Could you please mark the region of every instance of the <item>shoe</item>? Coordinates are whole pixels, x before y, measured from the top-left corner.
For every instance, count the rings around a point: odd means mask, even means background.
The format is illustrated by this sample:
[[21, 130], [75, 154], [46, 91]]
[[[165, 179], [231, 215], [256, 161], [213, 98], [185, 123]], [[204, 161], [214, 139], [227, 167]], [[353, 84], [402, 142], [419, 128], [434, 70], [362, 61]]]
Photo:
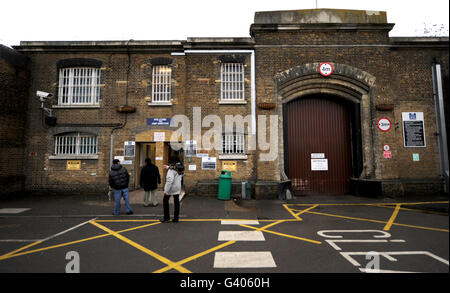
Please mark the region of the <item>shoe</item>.
[[131, 211], [125, 213], [128, 215], [132, 215], [134, 213]]
[[152, 204], [152, 207], [154, 207], [158, 206], [158, 202], [157, 204]]
[[121, 214], [115, 214], [113, 211], [112, 215], [117, 216]]
[[160, 218], [160, 222], [165, 223], [170, 221], [170, 219], [166, 219], [162, 218], [161, 220]]
[[172, 219], [172, 222], [179, 222], [179, 220], [177, 219]]

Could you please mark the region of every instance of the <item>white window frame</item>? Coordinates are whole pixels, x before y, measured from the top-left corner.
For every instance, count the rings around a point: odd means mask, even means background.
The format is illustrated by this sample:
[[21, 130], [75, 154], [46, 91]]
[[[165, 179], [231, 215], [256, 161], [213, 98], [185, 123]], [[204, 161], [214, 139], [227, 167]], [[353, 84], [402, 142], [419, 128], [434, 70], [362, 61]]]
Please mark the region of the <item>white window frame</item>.
[[244, 134], [234, 133], [224, 133], [222, 137], [222, 154], [225, 155], [244, 155], [246, 154], [245, 149], [245, 136]]
[[245, 101], [245, 86], [244, 65], [241, 63], [222, 63], [220, 72], [221, 80], [221, 101], [233, 102], [236, 101]]
[[152, 103], [171, 103], [171, 80], [172, 70], [169, 65], [153, 65], [152, 72]]
[[87, 156], [93, 156], [97, 155], [98, 151], [98, 139], [97, 135], [92, 134], [88, 133], [74, 132], [59, 134], [54, 136], [54, 156], [76, 156], [80, 157]]
[[92, 67], [69, 67], [65, 68], [61, 68], [59, 71], [58, 105], [59, 106], [67, 106], [71, 107], [84, 106], [99, 106], [101, 69]]

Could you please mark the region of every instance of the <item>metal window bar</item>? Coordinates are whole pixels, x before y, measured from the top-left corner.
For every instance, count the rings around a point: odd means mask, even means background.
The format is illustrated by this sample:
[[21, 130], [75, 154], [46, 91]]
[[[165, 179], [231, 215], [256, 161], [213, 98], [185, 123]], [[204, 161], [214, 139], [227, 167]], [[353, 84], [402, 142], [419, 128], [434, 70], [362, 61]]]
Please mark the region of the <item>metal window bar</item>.
[[221, 100], [244, 100], [244, 68], [243, 64], [239, 63], [225, 63], [221, 65]]
[[171, 94], [171, 68], [166, 65], [157, 65], [153, 66], [152, 73], [152, 102], [170, 102]]
[[60, 69], [59, 80], [58, 103], [61, 105], [98, 105], [99, 101], [100, 87], [100, 69], [96, 68], [64, 68]]
[[224, 134], [223, 137], [223, 146], [222, 153], [225, 154], [244, 154], [245, 152], [245, 136], [241, 134]]
[[96, 136], [92, 135], [77, 133], [71, 133], [67, 134], [55, 136], [55, 155], [93, 155], [97, 154], [97, 143], [98, 141]]

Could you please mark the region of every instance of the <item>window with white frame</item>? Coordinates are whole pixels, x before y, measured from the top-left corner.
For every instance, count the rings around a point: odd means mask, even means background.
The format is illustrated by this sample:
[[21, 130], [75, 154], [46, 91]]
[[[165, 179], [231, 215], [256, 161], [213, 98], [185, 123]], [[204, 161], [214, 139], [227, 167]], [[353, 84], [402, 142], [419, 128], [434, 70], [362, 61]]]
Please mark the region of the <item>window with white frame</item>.
[[54, 137], [54, 154], [58, 156], [59, 155], [78, 155], [83, 156], [96, 155], [98, 150], [98, 143], [97, 136], [92, 134], [76, 132], [67, 133], [56, 135]]
[[59, 72], [59, 82], [58, 101], [58, 105], [71, 106], [84, 106], [97, 105], [99, 104], [100, 88], [100, 68], [76, 67], [74, 68], [61, 68]]
[[221, 101], [244, 101], [244, 65], [241, 63], [221, 63]]
[[238, 134], [234, 133], [232, 134], [223, 134], [223, 146], [222, 153], [225, 154], [245, 154], [245, 135], [243, 134]]
[[166, 102], [166, 103], [171, 101], [171, 75], [172, 69], [167, 65], [154, 65], [152, 69], [152, 102], [157, 103], [162, 102]]

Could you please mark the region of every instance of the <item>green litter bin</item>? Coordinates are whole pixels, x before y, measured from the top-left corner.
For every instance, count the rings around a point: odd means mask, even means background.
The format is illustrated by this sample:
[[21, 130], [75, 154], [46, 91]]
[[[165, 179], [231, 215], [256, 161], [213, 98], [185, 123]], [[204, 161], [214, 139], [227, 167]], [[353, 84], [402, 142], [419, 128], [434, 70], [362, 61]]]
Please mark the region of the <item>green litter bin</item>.
[[230, 200], [231, 188], [231, 183], [232, 179], [231, 175], [231, 171], [226, 170], [222, 170], [220, 175], [219, 178], [218, 197], [218, 199], [223, 200]]

